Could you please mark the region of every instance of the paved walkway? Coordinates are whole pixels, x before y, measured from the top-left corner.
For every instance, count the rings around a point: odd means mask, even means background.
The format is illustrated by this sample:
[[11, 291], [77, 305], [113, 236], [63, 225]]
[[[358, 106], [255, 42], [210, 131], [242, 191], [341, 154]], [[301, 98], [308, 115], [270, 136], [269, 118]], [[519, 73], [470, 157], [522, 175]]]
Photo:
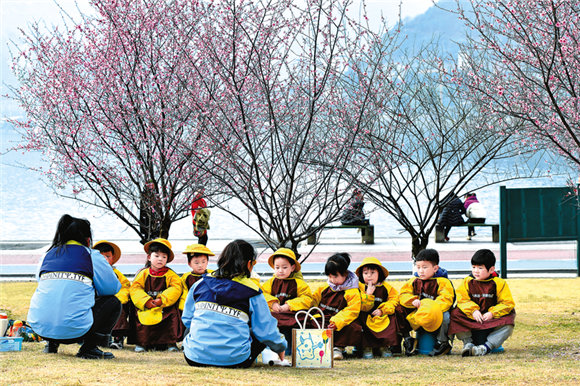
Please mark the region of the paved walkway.
[[[352, 270], [356, 268], [365, 257], [372, 256], [378, 258], [390, 270], [392, 278], [402, 278], [410, 276], [412, 267], [411, 250], [411, 239], [407, 237], [375, 239], [375, 245], [360, 244], [360, 238], [321, 238], [320, 244], [315, 247], [302, 244], [299, 249], [302, 258], [310, 254], [303, 266], [303, 272], [310, 277], [320, 277], [324, 270], [324, 263], [329, 256], [337, 252], [348, 252], [352, 258]], [[551, 277], [576, 277], [576, 242], [536, 242], [532, 243], [508, 243], [508, 277], [538, 276]], [[37, 263], [50, 244], [50, 241], [21, 242], [17, 241], [2, 241], [0, 245], [0, 280], [30, 280], [34, 275]], [[493, 251], [498, 259], [497, 268], [499, 268], [499, 244], [491, 242], [491, 237], [476, 236], [473, 240], [453, 239], [446, 243], [430, 243], [429, 247], [439, 251], [441, 259], [441, 266], [449, 270], [452, 277], [464, 277], [470, 270], [470, 258], [476, 250], [485, 248]], [[130, 277], [145, 264], [146, 258], [142, 245], [137, 240], [109, 240], [118, 244], [122, 251], [122, 256], [116, 267]], [[188, 271], [186, 256], [181, 253], [192, 240], [171, 240], [176, 259], [168, 265], [180, 274]], [[261, 276], [270, 277], [273, 272], [266, 262], [272, 251], [260, 240], [248, 240], [257, 246], [259, 254], [256, 270]], [[208, 246], [217, 256], [231, 240], [209, 239]], [[215, 267], [216, 257], [210, 260], [210, 268]]]

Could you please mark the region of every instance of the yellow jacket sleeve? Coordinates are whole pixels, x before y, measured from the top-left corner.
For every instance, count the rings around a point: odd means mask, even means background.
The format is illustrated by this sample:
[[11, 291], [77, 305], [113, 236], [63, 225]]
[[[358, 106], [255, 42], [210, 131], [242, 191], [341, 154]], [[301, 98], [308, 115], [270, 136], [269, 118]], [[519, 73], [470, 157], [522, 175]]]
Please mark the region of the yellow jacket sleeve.
[[515, 303], [512, 296], [509, 288], [506, 281], [497, 277], [493, 279], [496, 283], [497, 293], [497, 304], [494, 306], [489, 308], [488, 311], [492, 313], [494, 318], [499, 318], [508, 314], [515, 308]]
[[145, 310], [145, 304], [151, 297], [145, 292], [144, 288], [144, 284], [149, 274], [149, 269], [145, 268], [138, 272], [131, 285], [130, 290], [130, 296], [132, 301], [136, 308], [141, 310]]
[[290, 308], [290, 311], [308, 310], [311, 306], [313, 302], [312, 292], [308, 284], [303, 280], [296, 278], [295, 279], [297, 286], [297, 297], [293, 299], [286, 301]]
[[179, 308], [182, 312], [183, 311], [184, 305], [189, 291], [186, 284], [187, 277], [192, 274], [191, 270], [190, 272], [187, 272], [181, 276], [182, 292], [182, 294], [179, 300]]
[[383, 313], [383, 315], [389, 315], [394, 314], [396, 308], [399, 304], [399, 295], [397, 291], [390, 285], [384, 282], [383, 285], [388, 291], [388, 299], [379, 305], [378, 309], [380, 309]]
[[170, 270], [165, 274], [167, 288], [157, 297], [161, 298], [163, 302], [162, 307], [168, 307], [173, 305], [180, 300], [183, 291], [181, 279], [174, 271]]
[[446, 312], [452, 307], [455, 300], [455, 292], [452, 284], [450, 280], [446, 278], [439, 277], [435, 279], [438, 281], [438, 291], [437, 296], [435, 300], [439, 305], [442, 312]]
[[117, 294], [115, 296], [120, 300], [121, 304], [125, 304], [129, 301], [130, 295], [130, 290], [131, 284], [129, 280], [118, 270], [115, 268], [113, 268], [114, 271], [121, 284], [121, 288]]
[[457, 307], [469, 318], [473, 319], [473, 312], [480, 309], [479, 305], [471, 300], [469, 293], [469, 282], [474, 279], [469, 276], [463, 280], [461, 284], [457, 289]]
[[279, 303], [279, 300], [274, 296], [272, 296], [272, 285], [273, 281], [275, 278], [273, 277], [261, 285], [262, 290], [265, 298], [268, 304], [271, 310], [274, 303]]
[[347, 306], [340, 311], [330, 319], [330, 322], [335, 324], [338, 331], [358, 318], [361, 308], [361, 295], [358, 287], [351, 289], [345, 290], [344, 295], [345, 299], [347, 302]]
[[415, 308], [412, 303], [415, 300], [419, 299], [419, 296], [414, 294], [413, 289], [413, 284], [416, 279], [417, 278], [413, 277], [402, 286], [400, 292], [399, 301], [402, 306], [409, 308]]
[[359, 289], [361, 297], [361, 311], [365, 312], [369, 312], [374, 306], [375, 296], [373, 295], [367, 295], [365, 287], [366, 287], [364, 283], [359, 283]]
[[317, 286], [315, 290], [312, 293], [312, 302], [311, 307], [318, 307], [320, 303], [322, 291], [327, 287], [328, 287], [327, 283], [326, 285], [321, 285]]

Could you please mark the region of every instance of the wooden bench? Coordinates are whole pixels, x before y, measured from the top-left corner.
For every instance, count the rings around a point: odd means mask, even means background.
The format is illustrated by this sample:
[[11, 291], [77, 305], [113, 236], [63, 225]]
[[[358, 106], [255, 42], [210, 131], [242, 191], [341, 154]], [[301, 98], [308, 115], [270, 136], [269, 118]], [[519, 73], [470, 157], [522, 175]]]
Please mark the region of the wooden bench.
[[[327, 225], [322, 229], [347, 229], [345, 228], [361, 229], [361, 242], [367, 244], [374, 244], [374, 225], [339, 225], [335, 226], [331, 225]], [[315, 232], [314, 234], [310, 235], [308, 239], [308, 244], [312, 245], [316, 244], [317, 237]]]
[[[453, 227], [466, 227], [470, 226], [475, 227], [492, 227], [492, 241], [496, 243], [499, 242], [499, 224], [477, 223], [468, 223], [460, 225], [453, 225]], [[444, 230], [443, 226], [436, 225], [435, 230], [435, 242], [440, 243], [445, 242]]]

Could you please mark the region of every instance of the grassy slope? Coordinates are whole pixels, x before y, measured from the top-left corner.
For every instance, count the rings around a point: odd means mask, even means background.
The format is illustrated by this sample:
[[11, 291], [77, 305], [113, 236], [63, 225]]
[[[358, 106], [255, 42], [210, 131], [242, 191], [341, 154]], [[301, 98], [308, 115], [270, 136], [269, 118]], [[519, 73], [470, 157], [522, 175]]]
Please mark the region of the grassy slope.
[[[135, 354], [131, 347], [115, 352], [116, 359], [109, 361], [89, 361], [75, 358], [78, 345], [62, 346], [58, 355], [49, 355], [41, 353], [44, 343], [24, 343], [22, 352], [0, 353], [0, 378], [3, 384], [159, 384], [268, 385], [279, 383], [290, 385], [358, 385], [391, 383], [396, 384], [551, 384], [578, 384], [580, 380], [580, 285], [580, 279], [512, 279], [509, 283], [516, 302], [517, 316], [515, 333], [504, 345], [506, 353], [474, 358], [463, 358], [457, 355], [462, 344], [456, 340], [453, 355], [442, 358], [419, 357], [364, 360], [360, 359], [338, 362], [333, 370], [317, 371], [267, 367], [260, 364], [249, 370], [205, 369], [191, 368], [185, 364], [182, 354], [159, 352]], [[0, 309], [7, 310], [10, 318], [25, 318], [30, 297], [36, 287], [36, 283], [0, 283]], [[404, 282], [397, 281], [390, 283], [398, 289]]]

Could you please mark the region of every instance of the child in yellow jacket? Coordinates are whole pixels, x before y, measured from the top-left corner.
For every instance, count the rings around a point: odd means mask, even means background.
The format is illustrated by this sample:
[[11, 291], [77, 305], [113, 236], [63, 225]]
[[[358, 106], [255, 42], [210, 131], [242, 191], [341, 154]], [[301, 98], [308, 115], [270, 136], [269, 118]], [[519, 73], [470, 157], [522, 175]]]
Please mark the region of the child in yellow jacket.
[[279, 248], [274, 254], [269, 257], [268, 263], [274, 270], [274, 276], [261, 286], [273, 316], [277, 319], [279, 329], [285, 336], [288, 343], [286, 354], [291, 354], [292, 328], [299, 328], [295, 318], [296, 312], [302, 310], [308, 310], [313, 302], [312, 293], [307, 283], [302, 278], [301, 271], [301, 266], [292, 250], [287, 248]]
[[385, 282], [386, 278], [389, 274], [388, 270], [383, 266], [379, 260], [373, 257], [366, 257], [356, 271], [359, 281], [362, 303], [359, 321], [363, 329], [362, 337], [363, 355], [364, 359], [373, 359], [373, 348], [380, 348], [382, 358], [392, 357], [391, 346], [395, 346], [399, 342], [398, 337], [398, 332], [395, 311], [399, 303], [399, 294], [392, 286]]
[[[472, 268], [472, 274], [464, 279], [461, 285], [457, 290], [457, 308], [451, 312], [451, 320], [449, 330], [449, 334], [463, 341], [462, 357], [487, 355], [495, 348], [499, 348], [512, 333], [515, 325], [515, 303], [506, 281], [498, 277], [495, 268], [496, 258], [492, 251], [485, 249], [476, 251], [471, 260]], [[488, 335], [484, 344], [478, 345], [473, 345], [472, 332], [493, 329]]]
[[358, 276], [348, 269], [350, 262], [350, 255], [346, 253], [338, 253], [329, 257], [325, 266], [325, 273], [328, 277], [327, 283], [318, 287], [313, 293], [313, 305], [318, 307], [324, 312], [326, 328], [334, 330], [334, 351], [333, 355], [335, 360], [342, 360], [345, 346], [359, 346], [362, 339], [362, 325], [357, 321], [361, 308], [361, 297]]
[[209, 256], [214, 256], [216, 255], [203, 244], [193, 244], [187, 246], [183, 254], [186, 254], [188, 260], [188, 264], [192, 270], [191, 272], [187, 272], [181, 276], [183, 290], [179, 305], [179, 309], [183, 311], [184, 306], [187, 295], [191, 287], [206, 274], [213, 271], [207, 269], [209, 261]]
[[131, 330], [128, 319], [131, 307], [129, 290], [131, 285], [130, 281], [116, 268], [114, 266], [119, 260], [121, 256], [121, 249], [114, 243], [105, 240], [101, 240], [94, 244], [93, 249], [99, 250], [113, 268], [113, 270], [121, 284], [121, 288], [115, 296], [118, 298], [122, 305], [122, 310], [118, 320], [112, 331], [113, 340], [108, 347], [115, 349], [122, 349], [123, 347], [124, 337], [129, 335]]
[[136, 343], [135, 352], [144, 352], [149, 348], [162, 349], [166, 348], [170, 351], [179, 351], [175, 343], [181, 339], [183, 332], [183, 326], [179, 309], [179, 302], [182, 292], [182, 286], [180, 277], [165, 265], [172, 261], [174, 257], [170, 243], [167, 239], [158, 238], [145, 244], [144, 249], [148, 256], [145, 268], [139, 271], [136, 275], [130, 290], [131, 299], [136, 309], [135, 327]]
[[437, 332], [437, 343], [428, 356], [440, 356], [448, 353], [452, 347], [448, 339], [449, 312], [455, 301], [455, 293], [453, 285], [447, 276], [447, 271], [439, 267], [439, 253], [433, 249], [425, 249], [417, 254], [415, 262], [417, 271], [416, 275], [401, 287], [399, 299], [400, 305], [397, 309], [397, 319], [400, 332], [405, 339], [404, 343], [405, 353], [408, 356], [417, 354], [416, 349], [416, 340], [410, 336], [410, 331], [422, 328], [429, 332]]

